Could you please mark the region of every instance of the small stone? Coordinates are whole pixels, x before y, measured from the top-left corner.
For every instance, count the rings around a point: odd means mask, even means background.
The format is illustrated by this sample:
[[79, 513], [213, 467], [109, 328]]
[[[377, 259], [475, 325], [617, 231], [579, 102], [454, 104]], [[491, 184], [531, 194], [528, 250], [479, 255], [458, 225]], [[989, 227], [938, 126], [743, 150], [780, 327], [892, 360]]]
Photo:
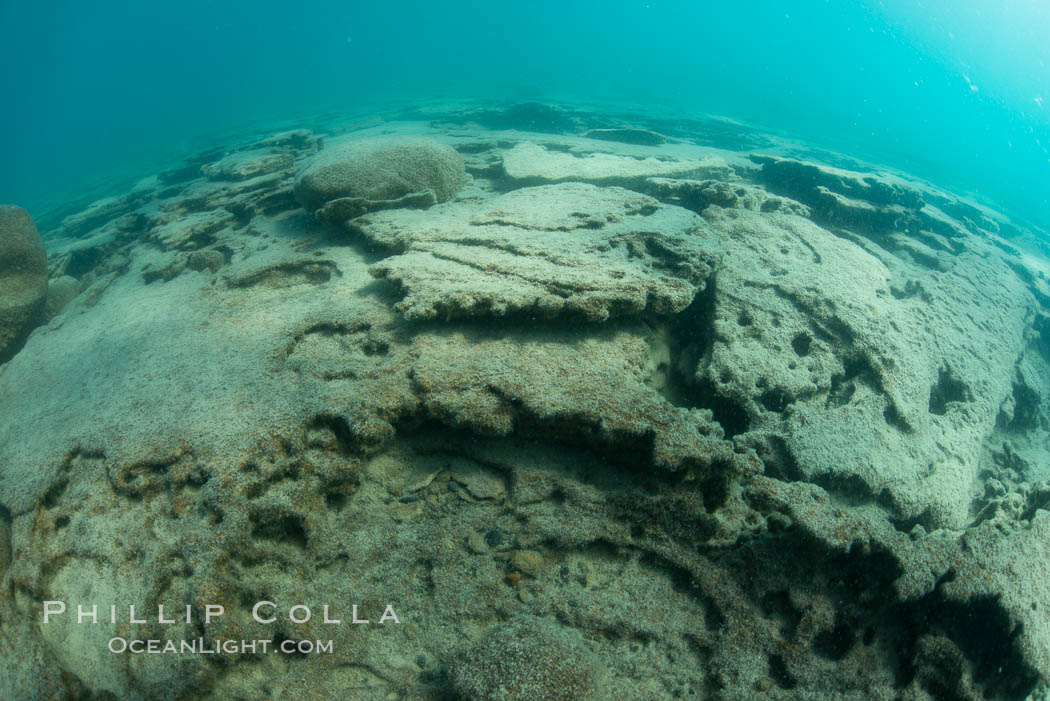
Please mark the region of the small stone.
[[543, 567], [543, 559], [541, 555], [534, 551], [520, 550], [516, 550], [511, 557], [511, 565], [516, 569], [522, 573], [534, 577], [538, 575]]
[[398, 522], [417, 522], [421, 520], [422, 516], [422, 504], [419, 500], [411, 503], [407, 503], [395, 502], [390, 512], [393, 519]]
[[476, 464], [463, 461], [454, 467], [451, 473], [451, 478], [465, 487], [473, 498], [480, 500], [500, 502], [504, 499], [506, 487], [502, 477], [499, 473]]
[[215, 234], [233, 221], [233, 216], [224, 210], [215, 210], [191, 213], [179, 218], [173, 219], [155, 227], [151, 234], [152, 238], [169, 250], [184, 249], [196, 249], [214, 243]]
[[520, 589], [518, 592], [518, 597], [522, 604], [526, 604], [530, 603], [533, 598], [532, 594], [526, 589]]
[[428, 487], [441, 472], [441, 468], [428, 470], [416, 470], [411, 474], [404, 487], [403, 491], [406, 493], [412, 493], [420, 491]]
[[470, 551], [476, 554], [482, 554], [488, 551], [486, 544], [486, 540], [476, 531], [472, 531], [467, 538], [467, 546]]
[[297, 129], [274, 134], [263, 141], [263, 145], [274, 147], [286, 147], [298, 150], [304, 150], [317, 152], [319, 139], [310, 129]]
[[189, 254], [187, 261], [187, 267], [193, 270], [200, 272], [207, 270], [211, 272], [217, 272], [225, 263], [225, 258], [221, 251], [215, 250], [209, 250], [205, 251], [195, 251]]

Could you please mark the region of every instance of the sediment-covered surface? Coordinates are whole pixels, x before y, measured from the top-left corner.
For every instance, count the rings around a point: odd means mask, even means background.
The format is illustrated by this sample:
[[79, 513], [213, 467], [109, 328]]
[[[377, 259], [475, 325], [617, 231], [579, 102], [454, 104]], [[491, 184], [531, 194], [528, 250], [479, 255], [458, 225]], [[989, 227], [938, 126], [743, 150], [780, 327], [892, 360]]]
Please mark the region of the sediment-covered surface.
[[[1050, 408], [1050, 269], [1041, 233], [977, 203], [884, 169], [826, 159], [726, 120], [667, 120], [531, 104], [419, 108], [368, 121], [290, 125], [203, 153], [43, 228], [51, 290], [34, 303], [42, 323], [0, 371], [0, 697], [127, 699], [963, 699], [1040, 697], [1050, 681]], [[112, 654], [106, 644], [116, 636], [160, 640], [334, 641], [328, 653]], [[43, 601], [100, 605], [99, 624], [42, 620]], [[411, 174], [372, 165], [376, 152], [412, 162]], [[276, 603], [276, 621], [259, 624], [250, 614], [259, 600]], [[287, 609], [301, 603], [314, 611], [309, 622], [290, 621]], [[181, 613], [171, 625], [158, 622], [157, 605]], [[205, 623], [205, 605], [224, 605], [222, 618]], [[129, 623], [128, 605], [145, 612], [147, 623]]]

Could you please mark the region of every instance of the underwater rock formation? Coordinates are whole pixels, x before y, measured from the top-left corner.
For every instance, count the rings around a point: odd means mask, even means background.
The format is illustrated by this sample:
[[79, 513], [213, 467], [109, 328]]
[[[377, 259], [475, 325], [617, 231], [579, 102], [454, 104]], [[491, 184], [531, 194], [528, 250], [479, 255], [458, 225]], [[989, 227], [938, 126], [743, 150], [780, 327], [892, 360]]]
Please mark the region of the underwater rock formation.
[[644, 324], [615, 330], [595, 329], [583, 339], [570, 332], [541, 329], [493, 334], [477, 329], [453, 328], [419, 335], [411, 378], [428, 415], [450, 426], [489, 436], [523, 435], [555, 439], [568, 445], [585, 445], [617, 461], [637, 462], [662, 470], [689, 472], [717, 481], [756, 473], [761, 467], [752, 451], [738, 448], [728, 441], [708, 410], [673, 406], [651, 386], [650, 346], [657, 343]]
[[47, 263], [45, 250], [32, 219], [26, 211], [14, 205], [0, 205], [0, 362], [4, 362], [17, 352], [35, 323], [40, 321], [47, 293]]
[[397, 308], [410, 319], [525, 314], [543, 318], [569, 314], [595, 321], [638, 313], [676, 314], [688, 305], [718, 262], [718, 247], [700, 219], [690, 212], [620, 188], [603, 188], [577, 183], [519, 189], [483, 203], [453, 203], [426, 211], [392, 210], [353, 220], [350, 226], [378, 246], [398, 252], [374, 265], [372, 273], [393, 283], [406, 295]]
[[[474, 180], [466, 182], [442, 145], [442, 203], [432, 182], [349, 196], [383, 211], [341, 210], [339, 227], [325, 227], [293, 195], [297, 177], [322, 162], [312, 130], [252, 136], [193, 155], [47, 235], [55, 315], [0, 372], [0, 698], [204, 699], [208, 698], [397, 699], [591, 698], [618, 701], [671, 698], [1022, 699], [1050, 688], [1049, 576], [1050, 263], [1027, 233], [999, 214], [901, 176], [806, 163], [796, 151], [768, 159], [681, 143], [646, 146], [580, 138], [582, 130], [631, 124], [668, 134], [673, 124], [530, 107], [513, 110], [518, 122], [563, 133], [490, 132], [470, 120], [314, 125], [361, 149], [379, 139], [444, 141], [462, 152]], [[112, 639], [333, 641], [331, 654], [252, 653], [120, 656], [105, 650]], [[222, 604], [227, 612], [217, 621], [76, 624], [73, 616], [40, 626], [42, 601], [94, 602], [151, 611]], [[288, 621], [288, 606], [328, 606], [343, 625]], [[274, 151], [276, 169], [240, 179], [236, 165]], [[272, 625], [252, 620], [252, 603], [264, 598], [279, 603]], [[389, 602], [402, 623], [377, 622]], [[349, 625], [353, 603], [369, 625]]]
[[714, 205], [724, 208], [734, 208], [765, 212], [776, 212], [792, 214], [808, 217], [810, 213], [809, 208], [797, 201], [784, 197], [774, 195], [762, 188], [742, 182], [728, 182], [724, 180], [695, 180], [689, 179], [652, 177], [636, 185], [637, 189], [665, 202], [673, 203], [700, 213], [709, 206]]
[[974, 493], [983, 441], [993, 429], [1001, 405], [1010, 397], [1015, 365], [1026, 346], [1025, 329], [1036, 302], [994, 247], [972, 240], [969, 252], [952, 258], [953, 267], [936, 278], [921, 276], [915, 268], [898, 261], [896, 271], [923, 281], [922, 294], [900, 296], [894, 274], [877, 256], [801, 217], [709, 207], [704, 214], [726, 250], [714, 297], [714, 343], [697, 367], [696, 379], [749, 417], [740, 440], [782, 445], [783, 455], [775, 462], [785, 477], [815, 482], [835, 491], [860, 487], [893, 511], [896, 519], [922, 522], [927, 528], [964, 525]]
[[328, 147], [312, 159], [297, 175], [294, 190], [296, 199], [323, 222], [334, 224], [376, 210], [399, 207], [425, 207], [449, 200], [461, 186], [465, 177], [462, 160], [453, 148], [430, 139], [374, 139], [359, 141], [355, 140]]
[[62, 229], [67, 235], [76, 237], [84, 235], [101, 226], [133, 211], [145, 202], [145, 198], [139, 192], [132, 192], [127, 194], [109, 197], [96, 201], [81, 211], [67, 216], [62, 221]]

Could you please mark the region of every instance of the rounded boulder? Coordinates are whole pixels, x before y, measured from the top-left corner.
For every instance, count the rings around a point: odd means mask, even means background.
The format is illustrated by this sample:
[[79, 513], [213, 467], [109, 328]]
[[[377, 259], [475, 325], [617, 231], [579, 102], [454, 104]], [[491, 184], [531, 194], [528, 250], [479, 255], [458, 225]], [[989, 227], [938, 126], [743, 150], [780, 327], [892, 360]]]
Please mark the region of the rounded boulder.
[[297, 176], [294, 187], [295, 197], [302, 206], [323, 221], [334, 223], [377, 210], [401, 207], [424, 207], [451, 199], [461, 186], [465, 178], [464, 164], [458, 153], [451, 147], [427, 138], [384, 138], [352, 141], [328, 148], [314, 156]]
[[0, 205], [0, 362], [5, 362], [19, 350], [29, 332], [41, 320], [47, 294], [47, 267], [45, 249], [30, 215], [22, 208], [12, 205]]

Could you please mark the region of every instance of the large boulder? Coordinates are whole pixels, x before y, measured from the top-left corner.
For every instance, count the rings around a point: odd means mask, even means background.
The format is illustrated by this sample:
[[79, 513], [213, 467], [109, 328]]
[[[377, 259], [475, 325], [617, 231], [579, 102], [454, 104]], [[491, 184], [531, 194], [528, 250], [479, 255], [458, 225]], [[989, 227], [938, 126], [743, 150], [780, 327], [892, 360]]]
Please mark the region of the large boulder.
[[0, 362], [5, 362], [19, 350], [34, 321], [39, 320], [47, 295], [47, 270], [45, 249], [29, 214], [21, 208], [13, 205], [0, 205]]
[[402, 207], [425, 207], [451, 199], [466, 178], [462, 159], [452, 147], [424, 138], [400, 139], [387, 138], [352, 141], [324, 150], [312, 159], [298, 175], [294, 187], [295, 197], [302, 206], [326, 223], [337, 223], [372, 211]]

